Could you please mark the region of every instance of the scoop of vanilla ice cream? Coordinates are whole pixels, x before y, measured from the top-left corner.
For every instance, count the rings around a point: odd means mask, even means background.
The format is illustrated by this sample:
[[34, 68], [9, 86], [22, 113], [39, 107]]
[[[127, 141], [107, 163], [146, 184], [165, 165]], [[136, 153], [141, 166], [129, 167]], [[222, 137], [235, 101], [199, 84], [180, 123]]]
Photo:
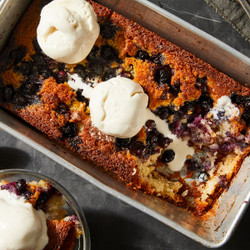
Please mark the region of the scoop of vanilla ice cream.
[[34, 209], [30, 203], [27, 203], [23, 197], [19, 197], [12, 193], [6, 190], [0, 190], [0, 249], [3, 250], [15, 249], [16, 250], [27, 249], [40, 250], [44, 249], [47, 244], [49, 240], [47, 235], [46, 214], [42, 210], [38, 210]]
[[100, 130], [106, 134], [121, 138], [130, 138], [137, 134], [145, 123], [147, 118], [147, 114], [146, 110], [148, 103], [148, 96], [144, 92], [141, 86], [132, 80], [126, 78], [120, 77], [116, 77], [104, 82], [103, 82], [95, 86], [91, 95], [89, 107], [93, 124]]
[[90, 4], [84, 0], [54, 0], [42, 9], [40, 22], [37, 29], [37, 39], [41, 48], [46, 55], [57, 61], [71, 64], [80, 62], [87, 57], [99, 35], [100, 29], [95, 12]]

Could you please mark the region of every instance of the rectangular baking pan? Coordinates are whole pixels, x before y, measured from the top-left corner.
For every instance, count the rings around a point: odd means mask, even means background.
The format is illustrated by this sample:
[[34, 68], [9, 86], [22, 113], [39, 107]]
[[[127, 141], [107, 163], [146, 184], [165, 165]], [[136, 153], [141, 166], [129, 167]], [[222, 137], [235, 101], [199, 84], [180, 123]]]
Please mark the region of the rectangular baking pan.
[[[52, 141], [35, 129], [18, 118], [0, 108], [0, 128], [33, 147], [93, 184], [121, 200], [152, 216], [162, 222], [198, 242], [209, 247], [218, 247], [224, 244], [230, 237], [247, 207], [250, 196], [250, 157], [246, 159], [239, 172], [233, 181], [228, 191], [223, 194], [219, 200], [219, 205], [215, 215], [206, 222], [201, 222], [190, 213], [168, 202], [142, 192], [130, 190], [123, 183], [119, 182], [101, 168], [90, 164], [83, 161], [59, 145]], [[145, 27], [194, 54], [201, 58], [220, 70], [239, 81], [246, 84], [250, 82], [250, 59], [211, 36], [164, 10], [147, 1], [137, 0], [100, 0], [98, 2], [127, 17], [136, 21]], [[0, 3], [0, 48], [3, 46], [14, 24], [22, 14], [29, 1], [30, 0], [18, 0], [14, 1], [10, 0], [2, 0]], [[8, 25], [9, 19], [13, 21], [11, 25]]]

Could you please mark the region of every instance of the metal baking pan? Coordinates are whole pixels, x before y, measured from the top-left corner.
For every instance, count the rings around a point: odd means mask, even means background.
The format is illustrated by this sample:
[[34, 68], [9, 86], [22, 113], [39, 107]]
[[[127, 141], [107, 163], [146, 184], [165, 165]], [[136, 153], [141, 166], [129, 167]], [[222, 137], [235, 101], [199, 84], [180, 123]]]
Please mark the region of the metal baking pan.
[[[208, 247], [218, 247], [224, 244], [230, 237], [236, 227], [246, 208], [250, 197], [250, 156], [246, 159], [239, 172], [233, 181], [228, 191], [223, 194], [219, 200], [219, 205], [215, 215], [206, 222], [202, 222], [198, 219], [188, 212], [168, 202], [153, 196], [145, 194], [141, 191], [133, 191], [129, 189], [122, 183], [116, 180], [102, 169], [83, 161], [59, 145], [50, 140], [35, 129], [18, 118], [0, 108], [0, 127], [4, 130], [48, 156], [70, 170], [107, 192], [127, 203], [139, 209], [178, 231]], [[230, 76], [245, 84], [250, 83], [250, 59], [211, 36], [164, 10], [147, 1], [137, 0], [99, 0], [98, 2], [127, 17], [134, 19], [145, 27], [196, 55]], [[29, 1], [27, 0], [6, 1], [2, 0], [0, 3], [0, 47], [3, 46], [13, 25], [7, 27], [6, 23], [12, 18], [13, 22], [18, 19]]]

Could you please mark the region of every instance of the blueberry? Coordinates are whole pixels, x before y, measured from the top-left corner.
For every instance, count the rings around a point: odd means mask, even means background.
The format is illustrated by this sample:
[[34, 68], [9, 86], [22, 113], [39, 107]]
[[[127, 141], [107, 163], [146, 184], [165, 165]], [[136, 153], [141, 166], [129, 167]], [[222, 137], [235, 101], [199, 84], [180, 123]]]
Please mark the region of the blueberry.
[[97, 59], [97, 55], [99, 48], [96, 46], [94, 46], [87, 57], [87, 61], [92, 62], [96, 61]]
[[74, 69], [74, 70], [84, 81], [87, 77], [87, 73], [85, 67], [81, 64], [77, 64]]
[[244, 108], [249, 109], [250, 103], [250, 97], [248, 96], [242, 96], [235, 93], [233, 93], [230, 97], [232, 102], [238, 105], [242, 105]]
[[4, 86], [1, 76], [0, 79], [0, 101], [4, 101]]
[[17, 196], [18, 194], [16, 186], [16, 182], [9, 182], [9, 183], [1, 185], [0, 188], [2, 190], [9, 190], [7, 191], [12, 192], [16, 194]]
[[117, 53], [114, 48], [110, 47], [112, 46], [105, 45], [103, 46], [101, 46], [101, 50], [100, 55], [103, 59], [107, 60], [111, 60], [117, 57]]
[[185, 164], [187, 168], [187, 170], [191, 171], [195, 171], [201, 169], [201, 167], [198, 163], [198, 162], [195, 161], [190, 159], [187, 159], [185, 163]]
[[22, 62], [20, 66], [16, 68], [17, 71], [22, 74], [27, 76], [31, 72], [32, 66], [30, 62]]
[[143, 50], [138, 50], [136, 56], [136, 58], [143, 60], [143, 61], [151, 59], [150, 58], [150, 57], [148, 53], [149, 52], [147, 52]]
[[233, 93], [230, 97], [232, 102], [238, 104], [239, 105], [243, 104], [243, 100], [245, 99], [241, 98], [243, 97], [235, 93]]
[[173, 140], [167, 137], [165, 137], [162, 135], [161, 134], [158, 138], [157, 143], [158, 146], [162, 148], [165, 148], [169, 146], [169, 145]]
[[224, 117], [225, 113], [225, 111], [223, 110], [219, 110], [217, 113], [218, 118], [220, 118]]
[[166, 84], [170, 85], [171, 83], [172, 71], [169, 65], [165, 65], [157, 69], [156, 70], [154, 76], [154, 78], [157, 83], [161, 85]]
[[206, 75], [205, 77], [199, 78], [196, 79], [196, 83], [195, 87], [200, 90], [201, 90], [203, 94], [207, 94], [208, 92], [207, 79]]
[[34, 83], [40, 85], [40, 87], [43, 83], [43, 80], [41, 79], [38, 71], [32, 71], [28, 76], [28, 80], [30, 83]]
[[156, 128], [156, 125], [154, 121], [152, 120], [148, 120], [145, 125], [146, 125], [146, 138], [147, 154], [151, 154], [155, 153], [155, 149], [157, 145], [158, 146], [162, 148], [166, 148], [170, 143], [172, 140], [168, 138], [163, 136]]
[[169, 92], [173, 94], [173, 96], [177, 97], [175, 96], [177, 96], [180, 91], [181, 93], [180, 88], [180, 81], [175, 81], [174, 85], [170, 84], [169, 87]]
[[171, 80], [171, 76], [170, 71], [162, 69], [159, 71], [159, 83], [162, 84], [169, 83]]
[[115, 71], [107, 71], [107, 73], [106, 71], [102, 77], [102, 81], [106, 81], [116, 76], [116, 75]]
[[82, 91], [84, 90], [78, 89], [76, 92], [76, 98], [78, 101], [86, 103], [86, 106], [90, 105], [89, 104], [89, 100], [82, 95]]
[[102, 64], [98, 63], [95, 63], [90, 65], [91, 73], [95, 76], [101, 76], [103, 73], [104, 69]]
[[2, 78], [0, 76], [0, 88], [4, 88], [4, 86]]
[[26, 50], [24, 46], [21, 46], [15, 49], [10, 52], [9, 57], [10, 59], [15, 60], [13, 61], [15, 65], [19, 63], [24, 57], [26, 54]]
[[244, 111], [241, 116], [242, 119], [246, 122], [247, 126], [250, 124], [250, 113], [245, 111]]
[[39, 44], [38, 43], [37, 39], [35, 38], [32, 40], [33, 46], [37, 54], [39, 55], [43, 52], [42, 51]]
[[176, 123], [170, 123], [169, 126], [169, 130], [173, 133], [175, 134], [176, 130]]
[[118, 30], [120, 29], [111, 22], [113, 21], [107, 20], [106, 19], [104, 23], [100, 25], [100, 32], [101, 36], [105, 39], [112, 39], [116, 33], [117, 29]]
[[64, 115], [68, 113], [69, 111], [69, 107], [64, 103], [59, 103], [55, 111], [60, 114], [64, 114]]
[[144, 153], [145, 146], [144, 145], [141, 141], [136, 141], [132, 143], [129, 145], [129, 149], [131, 153], [131, 154], [135, 155], [139, 157], [143, 157]]
[[[38, 64], [40, 61], [41, 63], [41, 58], [38, 54], [35, 54], [31, 55], [31, 57], [33, 61], [33, 63]], [[42, 63], [43, 65], [43, 61], [42, 59]]]
[[155, 129], [156, 127], [155, 121], [153, 120], [148, 120], [145, 125], [146, 125], [146, 126], [149, 131]]
[[66, 72], [64, 71], [59, 71], [57, 77], [58, 83], [63, 83], [68, 81], [68, 76]]
[[49, 70], [51, 69], [42, 68], [39, 70], [39, 74], [45, 79], [46, 79], [52, 76], [53, 75], [51, 71]]
[[76, 150], [77, 150], [81, 147], [80, 146], [82, 143], [81, 137], [77, 136], [73, 138], [69, 138], [67, 141], [70, 145], [72, 147]]
[[20, 195], [24, 193], [25, 193], [27, 185], [26, 184], [26, 180], [22, 179], [21, 179], [17, 181], [16, 184], [17, 193]]
[[173, 113], [171, 109], [169, 107], [161, 106], [159, 107], [154, 111], [153, 112], [163, 120], [167, 120], [168, 117]]
[[250, 113], [250, 97], [245, 103], [244, 107], [246, 112]]
[[127, 71], [122, 71], [120, 74], [121, 77], [130, 78], [128, 79], [133, 79], [133, 77], [131, 73]]
[[12, 85], [8, 85], [4, 88], [3, 93], [3, 99], [8, 102], [12, 101], [14, 96], [14, 90]]
[[18, 96], [15, 96], [14, 100], [15, 108], [21, 108], [28, 105], [29, 103], [28, 99], [26, 97], [21, 95], [16, 95]]
[[39, 196], [36, 202], [35, 207], [37, 209], [45, 209], [46, 207], [46, 203], [47, 203], [49, 199], [49, 195], [48, 192], [46, 192], [42, 191]]
[[156, 64], [158, 65], [162, 65], [163, 59], [163, 58], [162, 54], [158, 54], [154, 56], [151, 56], [150, 61], [151, 61]]
[[198, 101], [198, 103], [200, 103], [201, 110], [201, 114], [204, 116], [213, 106], [213, 100], [208, 96], [201, 95]]
[[75, 136], [77, 132], [77, 125], [75, 123], [69, 122], [65, 125], [65, 126], [60, 128], [61, 133], [62, 131], [62, 136], [64, 137], [68, 137], [70, 138]]
[[39, 55], [37, 54], [35, 54], [31, 56], [33, 60], [33, 63], [34, 61], [36, 67], [41, 68], [39, 67], [44, 67], [46, 64], [47, 63], [45, 57], [44, 58], [43, 54]]
[[116, 141], [115, 142], [117, 147], [119, 148], [124, 147], [128, 147], [130, 142], [130, 138], [124, 138], [126, 139], [122, 138], [116, 138]]
[[3, 95], [4, 89], [2, 88], [0, 88], [0, 101], [4, 101], [4, 93]]
[[40, 85], [35, 83], [25, 82], [25, 84], [24, 82], [18, 90], [18, 92], [24, 95], [31, 95], [35, 94], [38, 90]]
[[174, 123], [180, 121], [182, 118], [184, 114], [180, 109], [178, 112], [177, 110], [174, 114], [172, 122]]
[[189, 112], [193, 112], [195, 111], [196, 101], [187, 101], [189, 102], [185, 102], [183, 106], [181, 108], [182, 111], [186, 113]]
[[155, 144], [157, 142], [159, 133], [158, 133], [156, 129], [152, 129], [154, 130], [149, 130], [151, 131], [147, 132], [147, 141], [148, 145], [153, 144]]
[[151, 155], [155, 154], [156, 150], [156, 149], [154, 144], [150, 144], [148, 145], [144, 148], [142, 152], [142, 156], [145, 156], [143, 157], [147, 158]]
[[175, 152], [171, 149], [164, 151], [161, 157], [161, 161], [164, 163], [168, 163], [174, 160], [175, 156]]

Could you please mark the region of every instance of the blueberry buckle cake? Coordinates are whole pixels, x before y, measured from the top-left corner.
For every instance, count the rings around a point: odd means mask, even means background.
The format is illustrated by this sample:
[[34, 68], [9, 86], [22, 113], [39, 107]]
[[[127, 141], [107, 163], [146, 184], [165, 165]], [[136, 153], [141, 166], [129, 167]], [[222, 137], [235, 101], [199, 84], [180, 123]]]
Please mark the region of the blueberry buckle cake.
[[62, 249], [69, 250], [74, 249], [76, 239], [80, 237], [82, 233], [79, 220], [76, 215], [67, 216], [67, 212], [62, 208], [65, 203], [65, 199], [62, 194], [47, 182], [42, 180], [38, 181], [27, 182], [23, 179], [13, 182], [8, 182], [3, 179], [0, 183], [0, 209], [1, 213], [0, 218], [0, 230], [1, 234], [0, 245], [0, 249], [31, 249], [38, 250], [42, 249], [46, 250], [57, 249]]
[[132, 188], [141, 190], [168, 200], [200, 217], [213, 211], [221, 194], [228, 189], [232, 180], [249, 154], [250, 89], [215, 69], [200, 59], [146, 29], [134, 22], [91, 0], [64, 0], [44, 1], [34, 0], [15, 29], [6, 47], [0, 57], [0, 102], [2, 107], [12, 112], [54, 140], [75, 152], [84, 160], [89, 160], [103, 167]]

